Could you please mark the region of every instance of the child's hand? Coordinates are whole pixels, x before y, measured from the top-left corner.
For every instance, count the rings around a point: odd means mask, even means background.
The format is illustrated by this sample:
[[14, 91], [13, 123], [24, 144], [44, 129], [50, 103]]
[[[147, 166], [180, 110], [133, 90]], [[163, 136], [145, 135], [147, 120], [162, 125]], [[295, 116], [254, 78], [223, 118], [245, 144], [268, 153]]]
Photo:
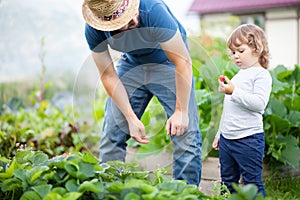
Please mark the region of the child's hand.
[[219, 137], [216, 137], [213, 142], [212, 146], [215, 150], [219, 150]]
[[222, 77], [221, 75], [218, 81], [219, 83], [218, 91], [225, 94], [232, 94], [234, 90], [234, 86], [230, 80], [231, 79], [229, 79], [225, 76], [222, 75]]

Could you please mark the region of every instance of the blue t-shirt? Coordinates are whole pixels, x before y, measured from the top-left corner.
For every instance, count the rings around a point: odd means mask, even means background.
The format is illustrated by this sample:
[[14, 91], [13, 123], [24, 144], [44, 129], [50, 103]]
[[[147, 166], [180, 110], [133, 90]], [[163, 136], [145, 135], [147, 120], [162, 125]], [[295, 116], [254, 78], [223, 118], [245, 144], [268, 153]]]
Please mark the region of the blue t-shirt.
[[140, 64], [151, 63], [163, 63], [168, 59], [161, 48], [159, 43], [167, 41], [173, 37], [178, 29], [179, 30], [186, 45], [187, 46], [186, 33], [182, 25], [178, 21], [163, 1], [159, 0], [140, 0], [139, 10], [140, 20], [139, 27], [134, 29], [122, 32], [114, 35], [115, 32], [103, 31], [98, 30], [86, 24], [85, 29], [85, 36], [90, 49], [95, 52], [101, 52], [107, 49], [107, 44], [113, 49], [125, 53], [127, 57]]

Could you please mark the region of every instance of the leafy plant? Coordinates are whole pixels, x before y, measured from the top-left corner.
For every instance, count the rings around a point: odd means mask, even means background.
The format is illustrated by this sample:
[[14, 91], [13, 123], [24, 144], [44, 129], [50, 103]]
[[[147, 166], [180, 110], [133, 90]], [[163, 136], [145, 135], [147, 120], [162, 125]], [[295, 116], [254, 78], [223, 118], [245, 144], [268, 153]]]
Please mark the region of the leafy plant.
[[1, 190], [0, 195], [1, 199], [60, 199], [142, 199], [204, 199], [206, 196], [193, 185], [188, 185], [182, 181], [176, 181], [164, 176], [163, 171], [159, 170], [154, 173], [154, 179], [149, 179], [149, 172], [145, 171], [138, 171], [139, 167], [132, 163], [127, 164], [117, 161], [102, 164], [98, 164], [99, 161], [92, 155], [86, 153], [77, 155], [59, 156], [49, 159], [47, 155], [41, 152], [36, 152], [29, 149], [19, 150], [16, 155], [12, 160], [1, 158], [0, 182]]
[[208, 156], [212, 149], [212, 143], [217, 132], [221, 115], [222, 109], [223, 95], [218, 92], [218, 79], [220, 75], [225, 75], [230, 78], [236, 73], [238, 69], [230, 60], [226, 52], [226, 44], [224, 39], [211, 37], [207, 35], [203, 35], [199, 37], [190, 37], [191, 55], [193, 63], [193, 71], [195, 83], [196, 95], [199, 113], [199, 125], [202, 135], [203, 144], [202, 145], [202, 158], [204, 159]]
[[[86, 134], [91, 128], [85, 124], [80, 125], [74, 122], [72, 116], [72, 110], [66, 108], [63, 112], [56, 107], [50, 105], [49, 101], [43, 100], [37, 108], [27, 108], [27, 109], [20, 107], [18, 111], [12, 110], [5, 110], [2, 115], [0, 115], [0, 154], [8, 158], [15, 156], [17, 150], [21, 145], [31, 147], [36, 150], [40, 150], [52, 157], [58, 155], [75, 151], [81, 151], [85, 149], [85, 141], [89, 141], [89, 144], [94, 144], [97, 140], [87, 138], [90, 137], [95, 137], [91, 134]], [[7, 109], [10, 109], [9, 105]], [[20, 103], [15, 103], [19, 105]]]
[[237, 193], [231, 194], [229, 198], [229, 200], [239, 200], [237, 199], [244, 200], [260, 200], [264, 199], [263, 195], [261, 193], [257, 194], [258, 190], [258, 188], [253, 184], [248, 184], [242, 187], [238, 186], [237, 184], [233, 184], [233, 187]]
[[272, 70], [271, 73], [273, 81], [273, 88], [269, 103], [264, 114], [264, 126], [266, 142], [266, 154], [269, 162], [279, 161], [295, 168], [299, 168], [299, 161], [300, 151], [299, 147], [300, 131], [300, 68], [296, 65], [294, 70], [288, 70], [283, 66], [279, 66]]
[[[4, 200], [13, 199], [17, 199], [24, 200], [28, 199], [43, 200], [61, 199], [68, 200], [101, 199], [114, 200], [121, 199], [168, 200], [175, 200], [179, 199], [190, 200], [197, 200], [207, 199], [224, 200], [227, 198], [218, 195], [209, 196], [205, 195], [194, 185], [188, 185], [184, 181], [172, 179], [165, 175], [166, 171], [163, 169], [158, 169], [151, 174], [149, 171], [141, 171], [139, 165], [132, 163], [125, 163], [118, 161], [112, 161], [100, 164], [98, 160], [94, 155], [87, 153], [72, 154], [54, 157], [49, 159], [48, 155], [40, 151], [36, 151], [26, 148], [17, 152], [15, 157], [10, 160], [0, 156], [0, 198]], [[229, 199], [234, 200], [238, 200], [242, 197], [253, 197], [254, 186], [241, 187], [237, 189], [237, 195], [229, 195]], [[252, 198], [241, 198], [244, 199], [254, 199]]]

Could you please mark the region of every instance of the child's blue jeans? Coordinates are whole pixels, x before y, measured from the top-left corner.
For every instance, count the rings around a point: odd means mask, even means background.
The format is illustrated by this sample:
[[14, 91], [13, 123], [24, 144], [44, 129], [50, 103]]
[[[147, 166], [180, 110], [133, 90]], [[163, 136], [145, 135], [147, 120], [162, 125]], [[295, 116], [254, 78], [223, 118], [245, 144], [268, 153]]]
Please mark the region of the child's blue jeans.
[[235, 192], [232, 187], [232, 183], [238, 183], [242, 174], [243, 183], [246, 185], [251, 183], [254, 184], [258, 187], [258, 193], [262, 193], [266, 197], [264, 186], [262, 179], [262, 164], [263, 160], [265, 143], [264, 136], [264, 131], [244, 138], [239, 139], [231, 140], [224, 138], [221, 133], [219, 144], [220, 161], [221, 169], [221, 177], [222, 181], [228, 188], [231, 193]]

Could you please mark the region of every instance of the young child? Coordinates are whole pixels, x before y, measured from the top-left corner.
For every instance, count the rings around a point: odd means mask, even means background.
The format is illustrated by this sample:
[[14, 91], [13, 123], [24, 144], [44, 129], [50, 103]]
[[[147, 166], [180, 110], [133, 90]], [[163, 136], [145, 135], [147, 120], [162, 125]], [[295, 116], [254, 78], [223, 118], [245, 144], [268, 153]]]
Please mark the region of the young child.
[[213, 148], [219, 150], [222, 182], [226, 185], [231, 193], [235, 191], [234, 190], [231, 183], [238, 183], [241, 175], [244, 184], [255, 184], [258, 188], [258, 193], [262, 193], [264, 197], [266, 196], [262, 179], [262, 164], [263, 160], [265, 143], [264, 139], [263, 120], [262, 114], [263, 114], [268, 102], [272, 87], [272, 79], [268, 70], [269, 58], [269, 51], [266, 37], [262, 29], [255, 25], [251, 24], [245, 24], [236, 28], [231, 34], [227, 41], [227, 46], [231, 53], [231, 59], [240, 69], [238, 73], [230, 80], [226, 76], [219, 79], [219, 91], [225, 94], [223, 106], [223, 110], [218, 132], [213, 143]]

